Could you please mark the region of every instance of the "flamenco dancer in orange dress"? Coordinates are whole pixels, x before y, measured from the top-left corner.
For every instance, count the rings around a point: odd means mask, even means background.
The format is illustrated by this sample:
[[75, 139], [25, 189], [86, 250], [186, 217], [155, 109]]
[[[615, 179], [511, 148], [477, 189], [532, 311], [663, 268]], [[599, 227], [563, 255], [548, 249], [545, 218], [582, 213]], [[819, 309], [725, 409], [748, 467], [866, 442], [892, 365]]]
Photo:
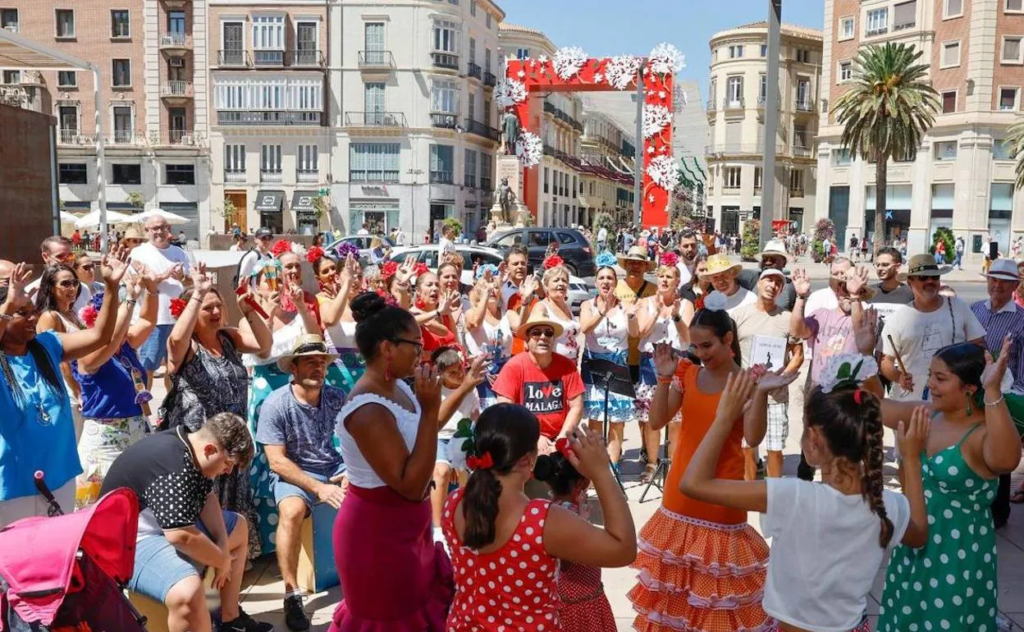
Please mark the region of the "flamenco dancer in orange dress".
[[[628, 595], [638, 614], [633, 627], [639, 632], [682, 631], [705, 632], [765, 632], [777, 629], [776, 624], [761, 607], [769, 549], [762, 537], [747, 522], [746, 512], [690, 499], [679, 491], [679, 483], [693, 455], [715, 417], [718, 402], [729, 375], [740, 371], [741, 357], [734, 324], [713, 293], [690, 323], [691, 342], [704, 367], [699, 367], [686, 360], [677, 361], [668, 345], [659, 345], [654, 357], [659, 382], [651, 403], [650, 422], [652, 429], [660, 429], [682, 408], [682, 427], [666, 483], [662, 506], [639, 532], [638, 555], [633, 567], [639, 570], [638, 582]], [[737, 419], [718, 463], [716, 476], [743, 481], [744, 467], [741, 440], [745, 437], [749, 446], [759, 445], [766, 431], [767, 392], [789, 382], [781, 376], [767, 374], [760, 377], [757, 396], [743, 418]]]

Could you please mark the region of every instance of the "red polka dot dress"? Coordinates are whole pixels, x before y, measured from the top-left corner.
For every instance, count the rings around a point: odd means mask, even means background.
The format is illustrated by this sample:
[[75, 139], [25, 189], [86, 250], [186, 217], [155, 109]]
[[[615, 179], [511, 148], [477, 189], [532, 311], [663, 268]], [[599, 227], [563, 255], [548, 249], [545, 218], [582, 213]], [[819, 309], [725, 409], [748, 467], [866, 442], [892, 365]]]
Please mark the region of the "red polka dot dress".
[[[561, 560], [557, 581], [561, 605], [559, 612], [563, 632], [608, 632], [616, 629], [616, 623], [602, 583], [602, 571], [600, 567], [577, 564]], [[579, 507], [574, 503], [564, 502], [560, 505], [579, 515]]]
[[455, 529], [454, 514], [465, 492], [463, 488], [452, 493], [447, 499], [442, 517], [442, 529], [452, 557], [456, 586], [456, 592], [447, 623], [447, 632], [557, 632], [562, 630], [558, 615], [560, 604], [556, 582], [558, 560], [546, 553], [543, 543], [543, 533], [550, 502], [543, 500], [530, 500], [513, 536], [500, 549], [484, 554], [464, 547]]

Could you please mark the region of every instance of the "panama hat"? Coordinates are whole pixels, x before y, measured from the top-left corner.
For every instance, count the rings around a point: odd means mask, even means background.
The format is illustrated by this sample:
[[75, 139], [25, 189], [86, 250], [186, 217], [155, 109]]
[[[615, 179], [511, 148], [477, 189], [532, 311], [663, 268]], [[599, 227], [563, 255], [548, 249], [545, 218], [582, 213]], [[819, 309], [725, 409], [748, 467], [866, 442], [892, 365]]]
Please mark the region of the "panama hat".
[[952, 266], [939, 266], [932, 254], [919, 254], [911, 257], [908, 263], [908, 270], [906, 274], [907, 278], [916, 277], [934, 277], [944, 275], [952, 271]]
[[631, 261], [639, 261], [645, 263], [647, 267], [647, 271], [652, 271], [657, 267], [657, 263], [648, 259], [646, 250], [638, 246], [634, 246], [629, 249], [626, 255], [621, 255], [617, 256], [617, 260], [620, 267], [626, 268], [626, 262]]
[[759, 261], [764, 255], [782, 256], [788, 262], [788, 254], [786, 251], [784, 243], [778, 240], [771, 240], [765, 245], [765, 249], [756, 255]]
[[988, 278], [1009, 281], [1020, 281], [1020, 276], [1018, 272], [1018, 267], [1016, 262], [1012, 260], [1004, 258], [998, 258], [991, 262], [988, 272], [982, 275]]
[[316, 334], [303, 334], [295, 340], [291, 353], [285, 355], [278, 359], [277, 364], [279, 369], [285, 373], [290, 373], [294, 359], [298, 357], [320, 356], [328, 358], [328, 362], [332, 362], [339, 357], [338, 354], [331, 352], [322, 337]]
[[554, 332], [554, 338], [558, 338], [563, 334], [564, 330], [563, 326], [556, 322], [541, 316], [537, 311], [532, 311], [529, 319], [518, 328], [516, 332], [517, 337], [524, 340], [528, 339], [528, 331], [533, 328], [539, 326], [550, 326]]
[[720, 273], [727, 272], [735, 277], [742, 269], [742, 265], [738, 263], [733, 265], [729, 260], [727, 255], [723, 254], [715, 254], [707, 257], [707, 270], [699, 275], [701, 277], [708, 277]]
[[122, 236], [122, 239], [136, 239], [144, 241], [148, 238], [143, 234], [141, 229], [136, 225], [132, 225], [126, 229]]

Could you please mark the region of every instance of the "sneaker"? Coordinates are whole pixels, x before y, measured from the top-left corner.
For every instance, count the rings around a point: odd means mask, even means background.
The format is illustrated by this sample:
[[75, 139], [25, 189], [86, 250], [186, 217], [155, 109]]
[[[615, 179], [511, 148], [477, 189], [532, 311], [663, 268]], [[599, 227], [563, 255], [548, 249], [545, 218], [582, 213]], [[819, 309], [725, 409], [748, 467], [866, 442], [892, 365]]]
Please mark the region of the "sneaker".
[[290, 595], [284, 599], [284, 605], [285, 621], [288, 628], [292, 630], [301, 631], [309, 630], [310, 625], [310, 620], [304, 611], [303, 606], [303, 601], [301, 595]]
[[[255, 621], [240, 608], [238, 617], [231, 621], [224, 621], [219, 628], [221, 632], [274, 632], [274, 626], [268, 623]], [[307, 629], [308, 627], [308, 619], [307, 621]]]

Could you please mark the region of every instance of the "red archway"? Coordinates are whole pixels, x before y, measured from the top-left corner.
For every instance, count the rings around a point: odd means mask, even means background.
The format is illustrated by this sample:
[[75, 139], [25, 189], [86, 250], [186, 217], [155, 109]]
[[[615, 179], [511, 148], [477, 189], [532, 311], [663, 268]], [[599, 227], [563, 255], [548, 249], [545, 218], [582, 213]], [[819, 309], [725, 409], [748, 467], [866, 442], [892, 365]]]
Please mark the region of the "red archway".
[[541, 149], [536, 133], [540, 128], [541, 108], [532, 106], [541, 99], [539, 92], [580, 92], [636, 90], [638, 77], [642, 77], [645, 97], [643, 123], [643, 166], [641, 224], [645, 227], [665, 227], [668, 223], [668, 208], [672, 191], [678, 183], [678, 171], [672, 155], [674, 75], [683, 65], [682, 55], [672, 45], [660, 44], [645, 58], [625, 56], [598, 59], [588, 58], [577, 48], [560, 49], [554, 59], [508, 59], [505, 79], [496, 94], [498, 105], [517, 114], [521, 132], [517, 150], [523, 169], [523, 200], [536, 220], [538, 201], [538, 183], [537, 170]]

